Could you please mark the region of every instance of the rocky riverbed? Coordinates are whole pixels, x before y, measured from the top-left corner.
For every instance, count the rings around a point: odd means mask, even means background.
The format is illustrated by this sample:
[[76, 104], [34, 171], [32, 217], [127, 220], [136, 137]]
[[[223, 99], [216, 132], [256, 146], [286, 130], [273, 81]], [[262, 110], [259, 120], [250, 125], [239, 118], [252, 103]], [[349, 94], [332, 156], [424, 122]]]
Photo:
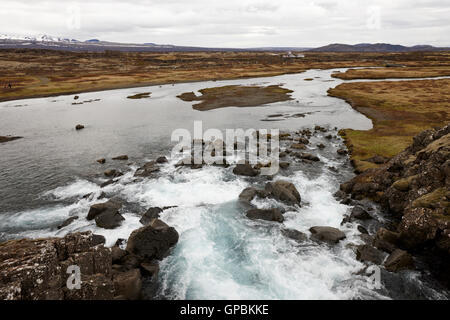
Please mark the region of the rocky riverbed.
[[[328, 160], [316, 152], [330, 147], [329, 143], [334, 144], [334, 158], [348, 159], [336, 129], [316, 126], [309, 129], [280, 134], [280, 172], [273, 176], [260, 176], [260, 169], [268, 164], [260, 163], [255, 165], [234, 163], [231, 155], [225, 156], [226, 162], [218, 168], [249, 180], [247, 186], [238, 194], [239, 213], [249, 221], [262, 221], [251, 227], [257, 233], [279, 224], [280, 235], [287, 241], [303, 247], [307, 245], [320, 250], [345, 250], [354, 254], [355, 259], [361, 263], [352, 273], [354, 278], [362, 282], [371, 275], [364, 272], [369, 266], [379, 266], [389, 282], [415, 287], [400, 276], [394, 274], [408, 270], [437, 271], [440, 279], [448, 265], [448, 207], [445, 192], [448, 188], [448, 181], [445, 177], [448, 158], [448, 128], [427, 131], [415, 138], [414, 144], [403, 153], [388, 162], [384, 168], [364, 173], [343, 184], [335, 196], [351, 208], [338, 227], [330, 225], [313, 225], [304, 231], [284, 225], [285, 219], [304, 206], [310, 206], [289, 177], [306, 168], [313, 174], [326, 170], [339, 174], [340, 168], [326, 164]], [[140, 214], [139, 223], [143, 226], [133, 231], [127, 239], [118, 238], [112, 246], [105, 247], [105, 237], [87, 232], [69, 233], [62, 238], [50, 238], [34, 240], [11, 240], [0, 244], [0, 298], [6, 299], [151, 299], [172, 296], [164, 280], [172, 270], [163, 264], [163, 276], [160, 275], [160, 260], [175, 259], [179, 232], [159, 219], [168, 211], [176, 210], [177, 206], [149, 208]], [[162, 156], [124, 174], [114, 168], [103, 172], [110, 179], [100, 186], [100, 190], [106, 190], [117, 184], [127, 184], [167, 178], [174, 171], [200, 172], [210, 166], [205, 164], [195, 165]], [[122, 213], [125, 199], [111, 188], [110, 191], [83, 195], [83, 199], [98, 199], [84, 214], [70, 217], [57, 227], [62, 232], [81, 220], [94, 221], [99, 229], [114, 230], [127, 222]], [[83, 283], [80, 290], [70, 290], [66, 284], [69, 275], [66, 271], [70, 265], [80, 266]], [[393, 213], [403, 217], [395, 230], [393, 221], [386, 221], [376, 206], [366, 201], [367, 197], [382, 204], [387, 214]], [[429, 269], [423, 254], [423, 246], [432, 247], [435, 260], [440, 260], [439, 265]], [[378, 294], [399, 295], [384, 287]], [[422, 179], [419, 175], [429, 175], [431, 170], [435, 175], [434, 179]], [[207, 143], [203, 142], [202, 152], [211, 152]], [[423, 298], [429, 293], [416, 290], [415, 294]], [[420, 188], [429, 188], [426, 195], [417, 193]], [[127, 156], [123, 155], [114, 159], [127, 160]], [[345, 240], [345, 249], [338, 244]]]
[[[274, 78], [187, 84], [147, 88], [152, 96], [144, 99], [126, 99], [139, 92], [133, 89], [83, 94], [79, 101], [101, 99], [94, 105], [72, 105], [74, 96], [27, 101], [28, 108], [9, 108], [7, 103], [0, 104], [1, 124], [6, 132], [20, 134], [24, 139], [2, 145], [0, 188], [2, 192], [0, 234], [6, 264], [0, 285], [6, 297], [30, 299], [32, 292], [48, 292], [47, 298], [82, 299], [81, 293], [66, 289], [66, 272], [55, 283], [35, 284], [12, 277], [23, 260], [25, 266], [39, 250], [42, 241], [53, 247], [67, 237], [84, 237], [86, 233], [104, 237], [104, 244], [96, 243], [65, 255], [51, 261], [62, 270], [79, 255], [93, 258], [98, 250], [111, 255], [111, 273], [101, 268], [102, 281], [108, 289], [107, 298], [130, 299], [447, 299], [448, 292], [430, 273], [431, 268], [422, 253], [396, 243], [385, 242], [386, 250], [374, 244], [374, 238], [396, 239], [398, 219], [383, 208], [383, 204], [356, 194], [353, 189], [348, 196], [339, 186], [355, 177], [343, 140], [338, 133], [340, 128], [370, 129], [371, 121], [350, 108], [345, 102], [325, 95], [330, 86], [341, 81], [331, 79], [329, 70], [312, 70], [300, 75], [288, 75]], [[170, 134], [178, 128], [188, 128], [195, 121], [202, 121], [206, 128], [240, 128], [279, 129], [280, 148], [279, 171], [269, 176], [261, 174], [270, 164], [265, 158], [257, 163], [237, 163], [239, 157], [226, 153], [226, 162], [219, 165], [185, 163], [193, 154], [171, 155]], [[229, 85], [267, 86], [280, 85], [292, 89], [291, 100], [250, 108], [222, 108], [199, 112], [177, 97], [184, 92], [195, 92], [204, 88]], [[370, 286], [372, 267], [377, 267], [380, 274], [378, 286]], [[97, 272], [93, 265], [81, 271], [88, 278]], [[12, 253], [23, 245], [30, 249], [20, 257]], [[91, 290], [84, 298], [104, 297]], [[372, 159], [380, 163], [388, 163], [391, 159]], [[85, 128], [76, 131], [77, 122]], [[47, 260], [41, 258], [43, 270]]]

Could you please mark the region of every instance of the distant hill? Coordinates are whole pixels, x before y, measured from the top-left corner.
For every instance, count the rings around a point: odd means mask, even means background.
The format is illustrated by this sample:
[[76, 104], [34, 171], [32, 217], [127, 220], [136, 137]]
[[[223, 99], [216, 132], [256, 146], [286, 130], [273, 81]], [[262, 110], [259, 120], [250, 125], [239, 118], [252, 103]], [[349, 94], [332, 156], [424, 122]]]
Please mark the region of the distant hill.
[[218, 48], [204, 47], [182, 46], [167, 44], [156, 44], [151, 42], [140, 44], [110, 42], [97, 39], [92, 39], [84, 41], [79, 41], [75, 39], [45, 35], [32, 36], [28, 35], [24, 36], [0, 34], [0, 49], [4, 48], [6, 49], [11, 48], [16, 49], [20, 48], [41, 49], [47, 49], [73, 51], [97, 51], [101, 52], [108, 51], [143, 52], [188, 52], [211, 51], [256, 51], [279, 52], [297, 52], [301, 51], [322, 52], [398, 52], [421, 51], [435, 51], [450, 50], [450, 48], [439, 48], [428, 45], [419, 45], [411, 47], [381, 43], [374, 44], [364, 43], [354, 45], [342, 44], [332, 44], [318, 48], [296, 47], [268, 47], [246, 48]]
[[435, 51], [450, 50], [450, 48], [441, 48], [435, 47], [428, 45], [419, 45], [410, 47], [399, 45], [395, 45], [384, 43], [375, 43], [377, 44], [363, 43], [354, 45], [342, 44], [332, 44], [325, 46], [309, 50], [309, 51], [320, 52], [401, 52], [424, 51]]

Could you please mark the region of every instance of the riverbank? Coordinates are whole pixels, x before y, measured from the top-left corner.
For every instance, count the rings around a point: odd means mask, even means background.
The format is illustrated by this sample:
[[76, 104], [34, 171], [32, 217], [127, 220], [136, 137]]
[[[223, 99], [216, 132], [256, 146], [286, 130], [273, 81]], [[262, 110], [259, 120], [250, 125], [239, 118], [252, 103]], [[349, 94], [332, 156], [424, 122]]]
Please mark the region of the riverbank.
[[[334, 68], [383, 66], [388, 61], [414, 67], [419, 65], [433, 67], [449, 63], [450, 56], [443, 53], [425, 53], [418, 55], [411, 53], [382, 53], [305, 53], [304, 58], [288, 59], [277, 53], [265, 52], [241, 52], [151, 53], [121, 52], [90, 53], [84, 52], [69, 52], [46, 50], [0, 50], [0, 67], [2, 71], [0, 78], [0, 101], [6, 101], [40, 97], [46, 97], [116, 89], [211, 80], [223, 80], [265, 77], [302, 72], [311, 69], [330, 69]], [[10, 89], [7, 84], [13, 85]]]
[[442, 126], [450, 122], [450, 79], [435, 80], [391, 81], [344, 83], [328, 91], [329, 95], [343, 99], [349, 103], [354, 109], [370, 118], [373, 123], [373, 130], [355, 130], [347, 129], [340, 131], [351, 153], [351, 160], [357, 172], [362, 172], [367, 169], [378, 167], [403, 150], [412, 142], [412, 138], [420, 132], [435, 126]]
[[351, 69], [344, 72], [339, 72], [332, 75], [332, 77], [337, 78], [344, 80], [380, 79], [409, 78], [413, 79], [416, 78], [426, 78], [435, 77], [450, 76], [450, 65], [444, 65], [446, 66], [426, 67], [396, 67], [374, 68]]

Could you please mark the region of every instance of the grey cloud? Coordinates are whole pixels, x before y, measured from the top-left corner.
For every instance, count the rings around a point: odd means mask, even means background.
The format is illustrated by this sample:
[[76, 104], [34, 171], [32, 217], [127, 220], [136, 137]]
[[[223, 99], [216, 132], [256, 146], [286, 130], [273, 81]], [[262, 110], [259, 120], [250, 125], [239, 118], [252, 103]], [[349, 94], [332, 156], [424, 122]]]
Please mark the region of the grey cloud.
[[[171, 43], [180, 45], [249, 47], [254, 46], [317, 46], [337, 42], [346, 42], [350, 43], [383, 41], [412, 45], [418, 43], [428, 43], [436, 45], [449, 45], [448, 33], [450, 29], [448, 15], [450, 4], [445, 0], [373, 0], [368, 3], [356, 0], [282, 0], [278, 1], [258, 0], [230, 0], [226, 1], [198, 0], [185, 1], [179, 0], [80, 0], [76, 1], [38, 0], [2, 0], [2, 9], [0, 13], [0, 33], [27, 33], [38, 34], [43, 33], [81, 39], [97, 38], [111, 41]], [[373, 30], [367, 28], [368, 12], [369, 5], [379, 8], [381, 24], [381, 29]], [[80, 29], [67, 29], [68, 8], [75, 5], [80, 10]]]

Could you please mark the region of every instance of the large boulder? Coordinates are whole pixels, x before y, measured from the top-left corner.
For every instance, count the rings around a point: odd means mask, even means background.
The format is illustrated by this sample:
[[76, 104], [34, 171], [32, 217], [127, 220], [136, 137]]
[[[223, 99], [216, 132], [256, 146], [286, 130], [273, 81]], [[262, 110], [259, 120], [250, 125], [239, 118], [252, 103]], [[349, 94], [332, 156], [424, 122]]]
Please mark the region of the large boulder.
[[160, 170], [156, 165], [156, 163], [155, 161], [152, 161], [148, 162], [141, 167], [137, 169], [134, 175], [136, 177], [152, 177], [154, 174]]
[[284, 218], [280, 210], [276, 209], [253, 209], [249, 210], [246, 212], [246, 216], [251, 219], [258, 219], [270, 221], [280, 222], [280, 223], [284, 221]]
[[311, 238], [315, 240], [322, 241], [330, 243], [337, 243], [341, 240], [342, 240], [346, 238], [345, 233], [338, 229], [333, 227], [323, 226], [316, 226], [310, 228], [311, 236]]
[[150, 261], [154, 259], [161, 259], [165, 257], [171, 247], [175, 245], [178, 241], [179, 236], [177, 231], [172, 227], [170, 227], [160, 220], [154, 219], [150, 224], [132, 232], [128, 240], [126, 250], [130, 253], [134, 254], [146, 260]]
[[390, 231], [384, 228], [380, 228], [377, 232], [373, 242], [373, 245], [377, 248], [388, 253], [391, 253], [396, 250], [398, 245], [400, 234], [396, 232]]
[[244, 202], [249, 203], [257, 196], [261, 198], [264, 198], [268, 196], [269, 194], [267, 191], [259, 189], [252, 187], [248, 187], [243, 190], [239, 196], [239, 200]]
[[364, 220], [368, 220], [372, 219], [371, 215], [363, 208], [360, 206], [355, 206], [352, 210], [350, 217], [351, 219]]
[[359, 245], [356, 249], [356, 256], [357, 260], [364, 262], [370, 262], [379, 265], [383, 262], [384, 258], [384, 253], [379, 250], [378, 250], [372, 246], [368, 245]]
[[107, 211], [108, 210], [114, 211], [118, 211], [122, 206], [122, 205], [119, 201], [114, 199], [111, 199], [106, 202], [102, 203], [98, 203], [91, 206], [87, 216], [87, 220], [92, 220], [94, 219], [101, 214]]
[[394, 252], [392, 252], [386, 260], [384, 265], [387, 270], [391, 272], [397, 272], [404, 269], [412, 269], [414, 264], [412, 256], [409, 253], [405, 251], [400, 249], [396, 249]]
[[118, 211], [117, 209], [108, 209], [99, 215], [95, 217], [95, 221], [97, 226], [105, 229], [112, 229], [116, 228], [120, 226], [122, 221], [126, 220], [125, 219]]
[[306, 234], [295, 229], [282, 229], [281, 232], [283, 235], [290, 239], [294, 240], [298, 242], [303, 242], [307, 240], [308, 238]]
[[287, 181], [279, 180], [280, 181], [266, 183], [265, 190], [270, 193], [271, 196], [280, 201], [289, 204], [297, 204], [299, 205], [301, 201], [301, 197], [298, 191], [293, 183]]
[[246, 176], [253, 177], [257, 175], [258, 175], [259, 171], [255, 169], [249, 164], [237, 164], [235, 168], [233, 169], [233, 173], [236, 175]]
[[140, 220], [140, 222], [144, 225], [148, 225], [152, 220], [160, 218], [160, 213], [164, 212], [162, 211], [164, 210], [158, 207], [151, 207], [143, 214]]

